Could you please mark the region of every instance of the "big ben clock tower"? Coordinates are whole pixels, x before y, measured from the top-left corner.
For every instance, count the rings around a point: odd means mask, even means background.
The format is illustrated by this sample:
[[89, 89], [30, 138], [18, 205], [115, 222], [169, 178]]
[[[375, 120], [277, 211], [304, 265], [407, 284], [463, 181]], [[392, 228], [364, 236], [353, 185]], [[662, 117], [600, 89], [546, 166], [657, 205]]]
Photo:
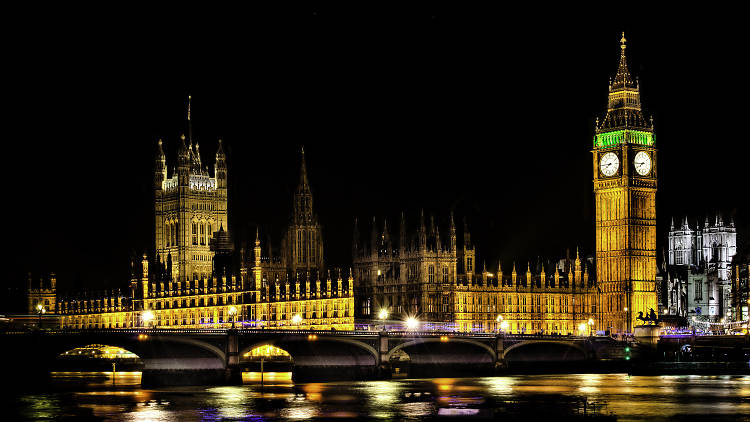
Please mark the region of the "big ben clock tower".
[[657, 297], [655, 288], [656, 268], [656, 229], [655, 198], [657, 186], [657, 161], [652, 122], [644, 117], [641, 108], [639, 83], [630, 76], [626, 60], [626, 40], [623, 32], [621, 40], [621, 53], [618, 71], [614, 79], [610, 83], [607, 115], [602, 122], [597, 121], [593, 150], [594, 187], [596, 211], [595, 228], [597, 281], [601, 292], [599, 304], [602, 318], [599, 326], [619, 333], [632, 332], [639, 312], [647, 315], [651, 309], [657, 309]]

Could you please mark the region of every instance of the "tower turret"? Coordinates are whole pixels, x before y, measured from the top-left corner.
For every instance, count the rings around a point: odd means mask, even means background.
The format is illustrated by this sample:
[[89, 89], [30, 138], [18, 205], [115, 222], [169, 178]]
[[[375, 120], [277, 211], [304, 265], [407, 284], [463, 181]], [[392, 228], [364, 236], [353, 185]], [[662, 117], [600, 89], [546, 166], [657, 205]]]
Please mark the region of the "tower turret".
[[154, 186], [157, 191], [161, 190], [163, 186], [163, 182], [167, 179], [167, 169], [166, 158], [162, 146], [162, 139], [159, 139], [157, 143], [157, 152], [155, 162], [155, 171]]
[[424, 218], [424, 212], [422, 209], [420, 212], [420, 216], [418, 238], [419, 244], [418, 246], [420, 250], [425, 250], [427, 246], [427, 235]]
[[456, 252], [456, 229], [454, 219], [453, 211], [450, 212], [449, 235], [450, 237], [449, 242], [449, 246], [451, 254]]

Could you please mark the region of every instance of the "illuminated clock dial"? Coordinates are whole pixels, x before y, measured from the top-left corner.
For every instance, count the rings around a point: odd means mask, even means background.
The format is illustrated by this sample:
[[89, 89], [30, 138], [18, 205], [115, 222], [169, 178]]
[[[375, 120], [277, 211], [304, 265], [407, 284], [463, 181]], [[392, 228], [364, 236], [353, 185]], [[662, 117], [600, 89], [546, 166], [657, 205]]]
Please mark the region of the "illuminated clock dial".
[[619, 167], [619, 159], [617, 155], [612, 152], [608, 152], [601, 157], [600, 164], [600, 170], [604, 176], [610, 176], [614, 175], [617, 171]]
[[648, 153], [644, 151], [640, 151], [635, 155], [634, 162], [634, 166], [638, 174], [643, 176], [648, 174], [651, 169], [651, 159]]

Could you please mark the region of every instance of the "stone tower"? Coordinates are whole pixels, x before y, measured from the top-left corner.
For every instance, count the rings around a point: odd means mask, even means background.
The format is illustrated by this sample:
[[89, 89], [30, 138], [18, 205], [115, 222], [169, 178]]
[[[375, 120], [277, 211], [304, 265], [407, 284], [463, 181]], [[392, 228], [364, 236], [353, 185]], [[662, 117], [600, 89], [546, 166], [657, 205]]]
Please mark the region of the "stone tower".
[[207, 277], [212, 274], [212, 265], [214, 252], [210, 250], [210, 244], [215, 232], [229, 230], [227, 218], [227, 176], [226, 159], [220, 139], [216, 154], [213, 177], [207, 167], [202, 165], [198, 142], [193, 141], [190, 102], [188, 96], [187, 121], [187, 138], [182, 134], [178, 148], [177, 167], [173, 167], [171, 178], [168, 173], [167, 161], [162, 146], [163, 141], [159, 140], [155, 168], [154, 188], [155, 196], [155, 249], [157, 257], [173, 280], [178, 281]]
[[293, 204], [293, 211], [290, 224], [287, 230], [285, 242], [289, 259], [287, 264], [293, 273], [324, 274], [322, 229], [313, 208], [313, 198], [307, 174], [304, 147], [301, 152], [300, 178], [299, 183], [294, 195]]
[[596, 214], [595, 221], [596, 261], [597, 280], [601, 289], [602, 327], [617, 332], [632, 332], [639, 312], [648, 313], [651, 308], [657, 311], [657, 297], [655, 289], [656, 266], [656, 227], [655, 198], [657, 186], [657, 161], [652, 120], [644, 118], [641, 107], [639, 83], [630, 76], [626, 59], [626, 40], [623, 32], [621, 40], [621, 55], [616, 77], [610, 82], [607, 114], [602, 122], [597, 119], [593, 149], [593, 176]]

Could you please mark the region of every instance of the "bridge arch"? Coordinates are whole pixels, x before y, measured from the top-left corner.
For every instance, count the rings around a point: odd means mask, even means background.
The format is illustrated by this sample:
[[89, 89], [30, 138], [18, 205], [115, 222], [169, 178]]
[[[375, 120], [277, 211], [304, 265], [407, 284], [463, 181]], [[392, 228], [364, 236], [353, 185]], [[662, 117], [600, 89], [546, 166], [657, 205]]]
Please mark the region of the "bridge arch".
[[[390, 360], [394, 353], [404, 348], [426, 343], [444, 343], [439, 339], [441, 338], [430, 337], [421, 339], [408, 341], [397, 345], [389, 350], [385, 358], [386, 361]], [[496, 359], [496, 351], [488, 345], [471, 339], [450, 338], [448, 343], [458, 343], [467, 344], [479, 347], [485, 351], [491, 356], [493, 361]]]
[[[525, 340], [514, 344], [513, 344], [504, 349], [504, 357], [507, 359], [516, 355], [523, 349], [538, 349], [546, 347], [546, 348], [553, 356], [562, 357], [562, 360], [584, 360], [587, 358], [588, 354], [585, 348], [581, 345], [575, 342], [552, 340]], [[560, 355], [554, 355], [554, 351], [568, 351], [572, 349], [581, 354], [580, 355], [580, 359], [567, 359], [570, 357], [566, 354]], [[548, 348], [553, 345], [552, 349]]]
[[298, 352], [299, 348], [293, 347], [294, 345], [320, 343], [340, 343], [354, 346], [354, 347], [364, 351], [369, 355], [377, 362], [378, 356], [377, 350], [371, 345], [355, 340], [346, 338], [323, 336], [318, 337], [314, 342], [310, 342], [307, 337], [301, 337], [292, 339], [286, 338], [281, 338], [275, 339], [271, 338], [262, 340], [242, 348], [239, 352], [240, 357], [252, 350], [262, 346], [269, 345], [278, 347], [289, 353], [294, 360], [297, 360], [294, 354], [295, 348]]

